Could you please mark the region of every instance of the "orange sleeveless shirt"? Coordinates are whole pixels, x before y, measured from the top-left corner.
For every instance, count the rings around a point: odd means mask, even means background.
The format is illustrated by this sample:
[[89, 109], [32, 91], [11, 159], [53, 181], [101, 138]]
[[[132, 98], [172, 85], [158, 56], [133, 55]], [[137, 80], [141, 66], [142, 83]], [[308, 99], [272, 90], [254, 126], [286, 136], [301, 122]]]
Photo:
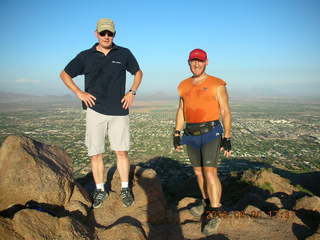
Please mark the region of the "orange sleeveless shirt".
[[184, 112], [184, 118], [187, 123], [197, 123], [218, 120], [220, 115], [220, 109], [216, 94], [218, 86], [225, 86], [226, 84], [224, 81], [218, 78], [208, 75], [204, 81], [198, 85], [194, 85], [191, 78], [186, 79], [181, 82], [178, 87], [178, 91], [180, 96], [183, 100]]

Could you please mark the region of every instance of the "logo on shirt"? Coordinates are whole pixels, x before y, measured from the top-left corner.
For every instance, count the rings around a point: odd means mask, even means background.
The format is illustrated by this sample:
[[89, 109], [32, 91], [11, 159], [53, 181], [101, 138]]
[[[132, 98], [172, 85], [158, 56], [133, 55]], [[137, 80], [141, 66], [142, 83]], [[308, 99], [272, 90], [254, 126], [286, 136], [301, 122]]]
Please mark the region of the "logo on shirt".
[[123, 64], [121, 62], [117, 61], [112, 61], [112, 63], [117, 64]]

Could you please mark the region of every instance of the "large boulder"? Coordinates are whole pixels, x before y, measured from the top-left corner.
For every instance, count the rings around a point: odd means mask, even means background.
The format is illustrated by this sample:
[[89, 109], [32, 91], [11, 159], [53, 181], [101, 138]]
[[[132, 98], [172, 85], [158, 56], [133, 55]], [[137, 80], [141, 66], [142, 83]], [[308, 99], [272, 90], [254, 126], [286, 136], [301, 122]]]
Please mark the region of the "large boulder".
[[24, 205], [31, 200], [38, 203], [43, 203], [55, 206], [61, 206], [68, 205], [70, 200], [79, 202], [90, 207], [90, 202], [86, 193], [83, 189], [74, 182], [73, 177], [72, 159], [64, 151], [57, 147], [41, 143], [25, 136], [10, 136], [5, 139], [1, 146], [0, 153], [0, 174], [1, 178], [0, 185], [0, 211], [7, 209], [15, 205]]

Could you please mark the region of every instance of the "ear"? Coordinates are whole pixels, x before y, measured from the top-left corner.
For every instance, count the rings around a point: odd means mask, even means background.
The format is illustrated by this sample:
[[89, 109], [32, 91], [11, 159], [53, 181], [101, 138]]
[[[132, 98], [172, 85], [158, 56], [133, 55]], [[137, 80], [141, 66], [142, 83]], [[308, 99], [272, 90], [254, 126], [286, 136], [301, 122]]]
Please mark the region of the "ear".
[[208, 58], [205, 63], [206, 63], [207, 66], [208, 64]]
[[114, 33], [114, 38], [116, 35], [116, 30]]
[[98, 33], [96, 29], [94, 32], [94, 34], [98, 39], [99, 34], [98, 36]]

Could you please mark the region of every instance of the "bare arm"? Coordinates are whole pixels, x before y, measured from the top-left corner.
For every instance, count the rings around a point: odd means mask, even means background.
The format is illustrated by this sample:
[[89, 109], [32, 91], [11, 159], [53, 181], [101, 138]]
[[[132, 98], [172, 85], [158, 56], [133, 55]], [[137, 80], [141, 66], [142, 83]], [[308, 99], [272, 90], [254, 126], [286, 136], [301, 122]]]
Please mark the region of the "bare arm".
[[180, 98], [179, 104], [176, 114], [176, 121], [175, 130], [181, 131], [182, 130], [184, 126], [184, 121], [185, 123], [184, 119], [183, 108], [183, 100], [184, 99]]
[[[137, 90], [140, 85], [142, 81], [143, 74], [141, 70], [139, 70], [135, 73], [134, 78], [134, 80], [132, 85], [130, 89], [134, 91], [138, 91]], [[123, 108], [126, 109], [132, 106], [134, 99], [134, 95], [130, 92], [129, 92], [122, 98], [121, 103], [123, 103]]]
[[[179, 105], [176, 114], [176, 119], [175, 130], [181, 131], [183, 129], [185, 121], [184, 122], [183, 105], [183, 100], [184, 99], [180, 98]], [[182, 150], [182, 145], [178, 146], [177, 146], [175, 150], [179, 152], [183, 151]], [[176, 133], [175, 132], [174, 136], [179, 136], [180, 138], [180, 134]]]
[[224, 137], [229, 138], [231, 137], [231, 124], [232, 118], [230, 109], [229, 104], [229, 100], [227, 90], [224, 86], [220, 86], [222, 87], [218, 87], [217, 92], [217, 96], [220, 107], [220, 110], [222, 118], [224, 130]]
[[[224, 138], [230, 138], [231, 136], [231, 124], [232, 118], [230, 109], [229, 104], [229, 102], [227, 90], [225, 86], [220, 86], [222, 87], [218, 87], [217, 92], [217, 96], [220, 107], [220, 110], [222, 118], [224, 130]], [[226, 151], [228, 150], [224, 149], [224, 156], [229, 157], [231, 156], [231, 151]]]
[[63, 81], [66, 86], [75, 94], [76, 94], [78, 98], [84, 102], [85, 102], [86, 105], [91, 107], [95, 105], [95, 102], [96, 98], [92, 95], [79, 89], [77, 85], [74, 82], [70, 75], [68, 74], [64, 71], [62, 71], [60, 75], [60, 77]]

